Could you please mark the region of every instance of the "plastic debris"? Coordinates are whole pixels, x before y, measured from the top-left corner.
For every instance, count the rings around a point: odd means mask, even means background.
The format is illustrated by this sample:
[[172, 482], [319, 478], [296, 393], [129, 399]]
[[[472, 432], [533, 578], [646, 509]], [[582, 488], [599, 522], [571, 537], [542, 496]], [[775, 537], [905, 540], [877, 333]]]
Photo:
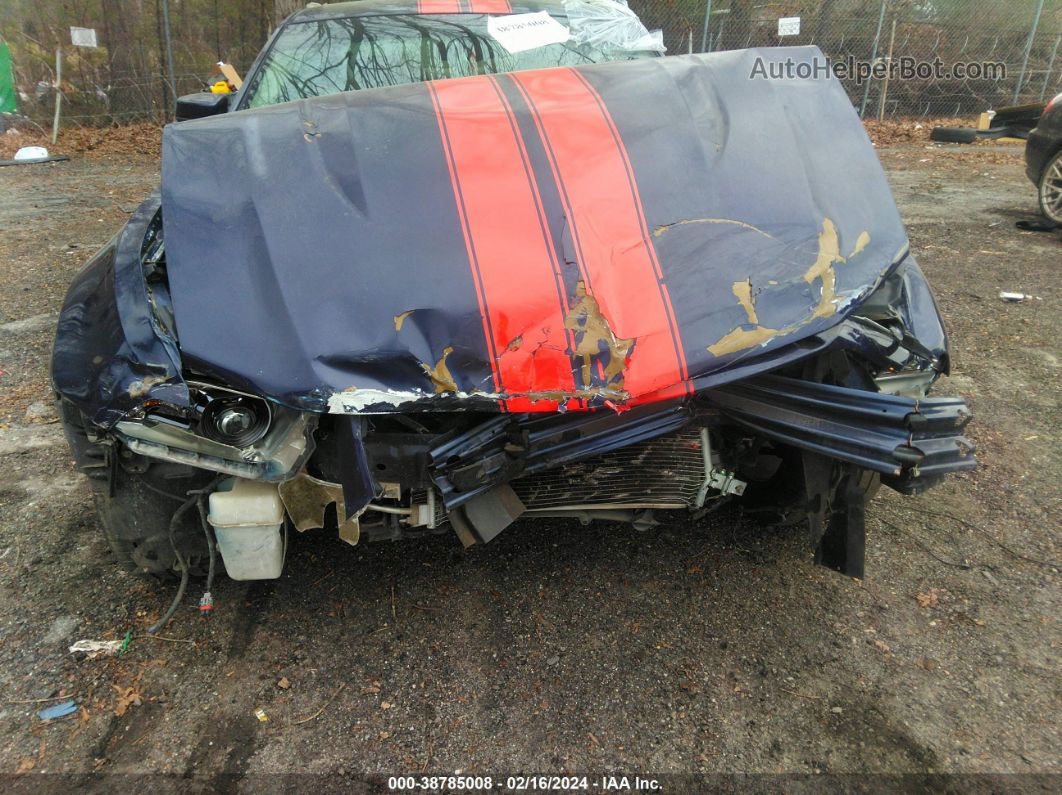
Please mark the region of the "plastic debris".
[[257, 719], [261, 722], [268, 722], [268, 717], [264, 710], [260, 709], [256, 709], [254, 713]]
[[1006, 302], [1016, 303], [1032, 299], [1034, 296], [1018, 292], [1013, 292], [1001, 291], [999, 294], [1000, 299]]
[[38, 714], [39, 719], [43, 721], [55, 720], [72, 714], [77, 711], [77, 701], [70, 699], [50, 706], [40, 710]]
[[123, 640], [117, 640], [103, 641], [86, 639], [78, 641], [69, 647], [69, 652], [73, 654], [81, 653], [86, 655], [85, 659], [93, 659], [103, 656], [113, 656], [120, 653], [123, 649]]
[[132, 639], [132, 631], [128, 629], [121, 643], [121, 645], [118, 651], [118, 656], [122, 656], [128, 649], [129, 646]]
[[563, 5], [570, 29], [571, 39], [577, 45], [587, 44], [608, 52], [656, 51], [662, 54], [666, 51], [661, 30], [648, 31], [636, 14], [628, 8], [626, 0], [603, 2], [599, 0], [565, 0]]
[[26, 146], [18, 149], [14, 156], [14, 160], [19, 161], [34, 160], [49, 157], [49, 152], [45, 147], [35, 146]]

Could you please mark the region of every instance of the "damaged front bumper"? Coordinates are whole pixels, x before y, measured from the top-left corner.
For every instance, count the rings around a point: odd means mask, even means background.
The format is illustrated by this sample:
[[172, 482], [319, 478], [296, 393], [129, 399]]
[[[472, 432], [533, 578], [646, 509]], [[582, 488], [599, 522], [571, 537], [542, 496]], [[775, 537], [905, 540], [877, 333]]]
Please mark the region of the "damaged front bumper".
[[[439, 395], [438, 410], [354, 412], [345, 404], [326, 414], [296, 410], [216, 382], [179, 377], [168, 389], [188, 392], [186, 407], [140, 392], [136, 380], [124, 390], [130, 407], [108, 429], [105, 415], [87, 423], [92, 432], [73, 446], [81, 464], [99, 475], [149, 459], [234, 479], [272, 484], [291, 524], [298, 532], [326, 526], [349, 544], [453, 531], [465, 545], [488, 542], [520, 517], [565, 517], [626, 521], [640, 528], [652, 527], [662, 510], [698, 515], [728, 500], [744, 498], [751, 510], [767, 510], [784, 522], [804, 521], [818, 562], [854, 576], [863, 573], [864, 507], [880, 482], [908, 495], [929, 488], [947, 474], [974, 468], [973, 446], [963, 433], [971, 415], [960, 398], [925, 397], [927, 389], [948, 367], [947, 339], [925, 280], [910, 257], [889, 273], [856, 311], [826, 331], [740, 362], [709, 379], [693, 395], [638, 405], [551, 413], [444, 410], [457, 396]], [[232, 402], [257, 406], [267, 416], [266, 429], [251, 443], [240, 445], [213, 438], [203, 424]], [[73, 356], [71, 345], [87, 336], [67, 335], [57, 346], [57, 356]], [[148, 303], [142, 321], [162, 325], [157, 309]], [[241, 562], [228, 567], [234, 571], [280, 570]], [[55, 386], [68, 404], [74, 400], [60, 373]], [[75, 303], [65, 310], [63, 323], [88, 309]], [[242, 491], [226, 487], [221, 502], [241, 500]], [[109, 340], [122, 339], [125, 323], [113, 326]]]
[[[816, 58], [814, 49], [778, 49], [538, 71], [343, 94], [169, 126], [164, 137], [163, 186], [75, 279], [60, 317], [51, 373], [66, 416], [81, 417], [70, 442], [81, 465], [115, 491], [122, 479], [162, 462], [167, 476], [213, 473], [218, 521], [232, 527], [327, 527], [349, 543], [453, 531], [466, 544], [487, 542], [523, 515], [611, 519], [651, 527], [658, 511], [704, 512], [732, 499], [784, 523], [805, 522], [818, 561], [849, 574], [862, 574], [864, 505], [881, 483], [910, 494], [974, 465], [973, 448], [962, 432], [970, 417], [962, 400], [926, 396], [950, 365], [946, 334], [925, 278], [914, 259], [873, 150], [837, 81], [749, 81], [754, 58]], [[498, 148], [485, 152], [477, 137], [486, 129]], [[271, 566], [238, 566], [239, 571], [278, 571]]]

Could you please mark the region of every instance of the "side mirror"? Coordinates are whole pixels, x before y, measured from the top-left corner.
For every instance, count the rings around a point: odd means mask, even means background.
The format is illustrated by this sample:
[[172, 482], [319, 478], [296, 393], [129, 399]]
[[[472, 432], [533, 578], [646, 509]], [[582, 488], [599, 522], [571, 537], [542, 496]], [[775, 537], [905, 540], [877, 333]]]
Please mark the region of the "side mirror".
[[175, 118], [177, 122], [215, 115], [226, 112], [231, 94], [221, 93], [201, 92], [184, 96], [177, 98]]

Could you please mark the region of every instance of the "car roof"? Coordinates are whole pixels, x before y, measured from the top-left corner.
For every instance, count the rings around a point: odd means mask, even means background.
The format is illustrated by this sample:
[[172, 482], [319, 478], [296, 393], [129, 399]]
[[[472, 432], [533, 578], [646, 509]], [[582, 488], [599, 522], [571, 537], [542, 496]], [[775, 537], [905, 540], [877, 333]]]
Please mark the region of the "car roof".
[[[365, 16], [379, 16], [417, 14], [420, 3], [416, 0], [356, 0], [352, 2], [332, 3], [305, 8], [294, 13], [287, 19], [287, 23]], [[511, 11], [505, 13], [531, 13], [541, 11], [548, 11], [555, 16], [566, 16], [562, 0], [511, 0]], [[476, 5], [475, 0], [465, 0], [458, 2], [454, 3], [461, 8], [470, 9]], [[482, 14], [482, 11], [461, 10], [447, 13], [462, 14]]]

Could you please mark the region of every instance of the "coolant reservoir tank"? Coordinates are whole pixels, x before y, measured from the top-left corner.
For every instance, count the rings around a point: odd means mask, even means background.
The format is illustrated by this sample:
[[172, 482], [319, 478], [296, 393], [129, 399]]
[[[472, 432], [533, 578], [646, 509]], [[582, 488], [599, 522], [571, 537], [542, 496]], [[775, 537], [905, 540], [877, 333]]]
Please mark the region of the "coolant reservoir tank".
[[284, 510], [276, 485], [240, 478], [231, 478], [222, 482], [209, 497], [209, 522], [214, 529], [220, 551], [229, 577], [235, 580], [275, 579], [281, 575], [284, 559], [284, 544], [282, 533]]

